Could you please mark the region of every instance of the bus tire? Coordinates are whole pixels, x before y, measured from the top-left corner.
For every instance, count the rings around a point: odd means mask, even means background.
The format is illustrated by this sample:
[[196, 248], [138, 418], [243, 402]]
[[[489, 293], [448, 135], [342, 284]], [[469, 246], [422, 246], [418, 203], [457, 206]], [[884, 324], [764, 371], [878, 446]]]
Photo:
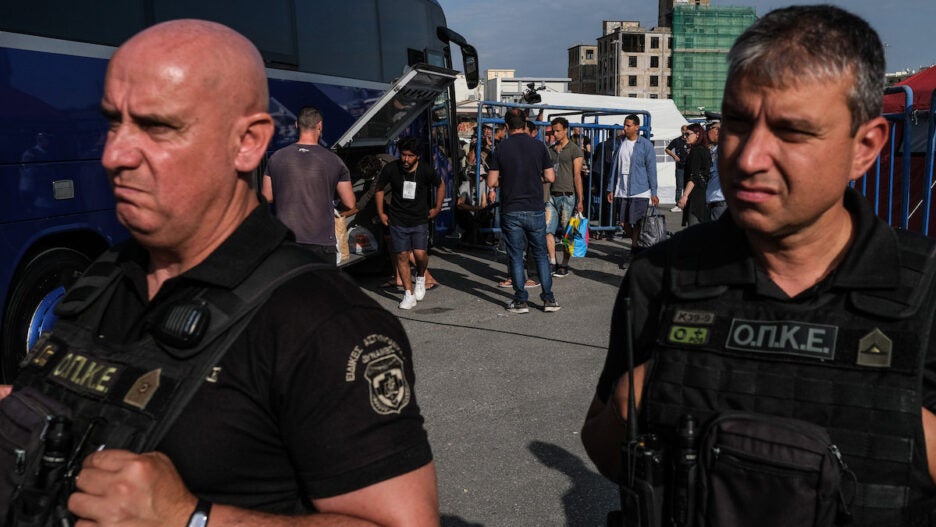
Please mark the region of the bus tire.
[[3, 316], [2, 353], [0, 360], [0, 376], [5, 384], [11, 382], [18, 369], [18, 365], [41, 331], [48, 331], [55, 319], [52, 309], [59, 299], [64, 295], [65, 287], [70, 286], [90, 264], [90, 258], [82, 252], [66, 248], [52, 248], [44, 251], [32, 258], [15, 277], [11, 294]]

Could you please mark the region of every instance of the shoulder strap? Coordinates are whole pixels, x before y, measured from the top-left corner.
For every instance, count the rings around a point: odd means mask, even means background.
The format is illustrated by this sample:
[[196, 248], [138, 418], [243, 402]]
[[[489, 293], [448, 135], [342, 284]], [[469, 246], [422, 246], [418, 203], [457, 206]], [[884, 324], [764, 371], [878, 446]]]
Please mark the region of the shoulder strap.
[[917, 312], [923, 302], [930, 294], [931, 285], [936, 271], [936, 241], [899, 228], [893, 232], [896, 234], [899, 250], [899, 286], [893, 289], [877, 290], [860, 290], [850, 293], [850, 299], [856, 309], [871, 315], [892, 318], [906, 318]]
[[69, 317], [76, 316], [94, 303], [123, 272], [117, 264], [119, 249], [111, 248], [98, 257], [69, 289], [54, 309], [55, 314], [61, 317]]
[[255, 271], [233, 290], [229, 291], [213, 289], [204, 291], [203, 297], [210, 311], [210, 326], [201, 343], [193, 350], [187, 350], [184, 354], [193, 362], [189, 374], [182, 382], [174, 394], [168, 410], [143, 445], [143, 451], [151, 450], [156, 447], [194, 396], [215, 365], [217, 365], [266, 299], [280, 286], [295, 277], [316, 270], [334, 269], [334, 267], [313, 261], [308, 251], [295, 244], [284, 244], [266, 258]]

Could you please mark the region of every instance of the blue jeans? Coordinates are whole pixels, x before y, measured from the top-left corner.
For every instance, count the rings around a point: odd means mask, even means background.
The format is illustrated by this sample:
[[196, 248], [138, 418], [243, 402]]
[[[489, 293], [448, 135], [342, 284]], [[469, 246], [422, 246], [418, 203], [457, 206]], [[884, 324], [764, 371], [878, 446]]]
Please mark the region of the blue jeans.
[[547, 204], [547, 208], [552, 208], [549, 220], [546, 227], [547, 234], [555, 234], [558, 232], [560, 236], [564, 235], [571, 217], [575, 214], [576, 203], [576, 198], [573, 194], [572, 196], [551, 196]]
[[501, 227], [505, 242], [508, 256], [508, 265], [514, 290], [514, 300], [518, 302], [526, 302], [529, 298], [524, 286], [525, 281], [523, 253], [524, 247], [524, 241], [528, 243], [529, 252], [536, 264], [542, 288], [540, 296], [543, 301], [554, 301], [552, 290], [552, 277], [546, 247], [546, 224], [544, 211], [519, 211], [501, 214]]

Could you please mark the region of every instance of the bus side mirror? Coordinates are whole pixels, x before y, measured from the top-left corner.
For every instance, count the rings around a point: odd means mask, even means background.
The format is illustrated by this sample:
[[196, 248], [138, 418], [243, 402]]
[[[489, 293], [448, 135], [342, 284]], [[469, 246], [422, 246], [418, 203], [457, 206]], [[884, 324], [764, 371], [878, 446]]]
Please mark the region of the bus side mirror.
[[472, 46], [467, 44], [461, 47], [462, 52], [464, 71], [468, 90], [474, 89], [479, 83], [479, 77], [478, 58], [476, 49]]
[[463, 36], [447, 27], [439, 26], [437, 29], [437, 35], [439, 39], [448, 44], [453, 43], [458, 45], [462, 51], [462, 55], [464, 71], [467, 87], [470, 90], [476, 88], [479, 82], [479, 76], [478, 55], [476, 50], [473, 45], [468, 44]]

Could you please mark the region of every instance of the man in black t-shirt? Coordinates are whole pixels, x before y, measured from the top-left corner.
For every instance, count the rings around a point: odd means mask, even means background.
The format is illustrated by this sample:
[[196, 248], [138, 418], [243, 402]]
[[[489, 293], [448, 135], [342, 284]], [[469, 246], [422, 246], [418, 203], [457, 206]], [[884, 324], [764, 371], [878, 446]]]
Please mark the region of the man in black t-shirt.
[[[375, 200], [379, 216], [383, 224], [389, 227], [391, 239], [391, 250], [396, 256], [396, 266], [405, 290], [403, 299], [399, 305], [401, 309], [410, 309], [426, 296], [426, 270], [428, 266], [428, 223], [440, 212], [445, 194], [445, 184], [428, 163], [420, 163], [421, 141], [415, 137], [407, 137], [400, 140], [398, 144], [400, 159], [385, 166], [378, 178]], [[388, 183], [391, 187], [393, 198], [389, 208], [389, 214], [384, 211], [384, 188]], [[411, 251], [416, 263], [416, 280], [414, 288], [409, 259]], [[436, 188], [434, 208], [429, 208], [430, 190]]]
[[[684, 171], [689, 152], [689, 145], [685, 137], [687, 133], [688, 125], [681, 126], [681, 134], [670, 142], [664, 150], [676, 163], [675, 178], [676, 189], [675, 192], [675, 202], [678, 203], [682, 195], [685, 184], [685, 176]], [[680, 212], [681, 210], [678, 205], [670, 209], [674, 212]]]
[[[411, 350], [399, 322], [335, 270], [321, 269], [297, 275], [272, 292], [250, 319], [240, 323], [225, 354], [198, 387], [154, 452], [136, 453], [111, 447], [106, 419], [100, 429], [75, 430], [72, 435], [94, 451], [83, 460], [66, 505], [82, 524], [174, 526], [325, 525], [365, 521], [382, 525], [438, 525], [439, 519], [432, 457], [414, 394]], [[268, 110], [269, 96], [262, 56], [248, 39], [221, 24], [196, 20], [174, 20], [145, 29], [118, 49], [108, 65], [101, 107], [109, 126], [102, 162], [114, 191], [117, 217], [133, 237], [115, 250], [116, 262], [100, 261], [91, 267], [116, 267], [104, 292], [89, 295], [87, 310], [60, 318], [59, 324], [86, 322], [95, 314], [93, 345], [96, 356], [134, 357], [139, 346], [166, 351], [162, 361], [169, 364], [201, 359], [173, 353], [159, 330], [178, 308], [208, 297], [236, 296], [231, 292], [284, 245], [290, 244], [288, 230], [261, 205], [248, 177], [264, 157], [275, 127]], [[101, 404], [130, 404], [149, 412], [148, 400], [130, 396], [146, 393], [169, 398], [175, 386], [153, 369], [134, 384], [101, 383]], [[209, 343], [202, 353], [214, 353], [223, 338]], [[68, 353], [80, 359], [91, 350], [78, 347]], [[133, 367], [121, 372], [130, 381]]]
[[510, 137], [501, 143], [492, 156], [487, 179], [488, 187], [501, 187], [500, 200], [501, 227], [506, 241], [511, 281], [515, 292], [513, 301], [508, 304], [507, 310], [514, 313], [526, 313], [530, 310], [527, 303], [528, 295], [525, 288], [523, 250], [525, 242], [536, 263], [542, 286], [541, 297], [546, 312], [558, 311], [560, 307], [553, 296], [551, 271], [546, 250], [546, 222], [543, 201], [543, 183], [554, 182], [555, 176], [551, 159], [544, 145], [527, 134], [525, 130], [525, 120], [519, 111], [509, 111], [505, 117]]

